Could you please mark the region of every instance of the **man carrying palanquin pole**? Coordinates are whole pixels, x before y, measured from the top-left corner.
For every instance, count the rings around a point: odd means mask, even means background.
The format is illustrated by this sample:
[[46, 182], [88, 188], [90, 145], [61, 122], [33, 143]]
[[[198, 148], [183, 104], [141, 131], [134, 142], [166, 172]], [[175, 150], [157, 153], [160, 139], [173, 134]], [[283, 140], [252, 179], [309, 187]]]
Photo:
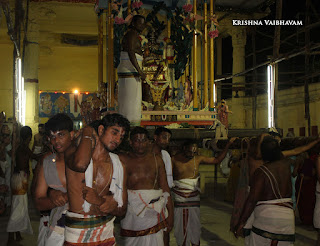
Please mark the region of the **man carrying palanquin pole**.
[[199, 167], [200, 163], [218, 164], [223, 160], [226, 155], [230, 145], [233, 143], [236, 138], [231, 138], [225, 148], [217, 158], [198, 155], [198, 148], [196, 143], [191, 140], [187, 141], [183, 146], [182, 152], [172, 157], [174, 185], [173, 190], [172, 188], [174, 199], [174, 228], [176, 240], [179, 246], [190, 246], [191, 243], [193, 246], [200, 245], [201, 224], [200, 221], [200, 210]]

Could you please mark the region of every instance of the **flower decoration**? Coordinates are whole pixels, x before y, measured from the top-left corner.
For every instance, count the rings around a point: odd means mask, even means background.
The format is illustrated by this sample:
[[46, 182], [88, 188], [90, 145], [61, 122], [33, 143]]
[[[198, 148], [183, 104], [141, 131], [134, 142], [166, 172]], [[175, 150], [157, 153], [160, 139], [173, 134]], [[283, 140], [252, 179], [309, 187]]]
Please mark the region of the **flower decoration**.
[[182, 7], [184, 11], [188, 13], [192, 11], [193, 7], [193, 5], [191, 4], [186, 4]]
[[214, 38], [218, 37], [219, 33], [218, 29], [217, 28], [218, 24], [219, 26], [218, 22], [217, 17], [214, 13], [214, 15], [210, 17], [211, 22], [210, 31], [209, 30], [208, 35], [210, 38]]
[[132, 9], [138, 9], [144, 4], [140, 1], [134, 1], [131, 5]]
[[125, 23], [125, 20], [123, 18], [116, 16], [114, 20], [115, 22], [115, 24], [120, 25]]
[[208, 34], [210, 38], [214, 38], [218, 37], [219, 33], [218, 29], [214, 29], [216, 30], [209, 31]]

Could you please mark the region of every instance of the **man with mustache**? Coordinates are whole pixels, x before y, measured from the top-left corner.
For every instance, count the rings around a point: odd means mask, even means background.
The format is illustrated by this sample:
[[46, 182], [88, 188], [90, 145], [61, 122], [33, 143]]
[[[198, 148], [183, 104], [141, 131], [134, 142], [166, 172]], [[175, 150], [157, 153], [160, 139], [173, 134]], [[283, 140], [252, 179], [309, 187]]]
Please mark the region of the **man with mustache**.
[[125, 217], [121, 222], [121, 235], [125, 237], [125, 246], [164, 246], [163, 232], [166, 227], [168, 234], [171, 230], [173, 225], [173, 206], [170, 194], [170, 190], [167, 181], [165, 167], [160, 155], [150, 151], [148, 147], [150, 144], [148, 131], [141, 127], [135, 127], [130, 134], [130, 144], [133, 150], [126, 154], [119, 156], [126, 167], [128, 175], [128, 209]]

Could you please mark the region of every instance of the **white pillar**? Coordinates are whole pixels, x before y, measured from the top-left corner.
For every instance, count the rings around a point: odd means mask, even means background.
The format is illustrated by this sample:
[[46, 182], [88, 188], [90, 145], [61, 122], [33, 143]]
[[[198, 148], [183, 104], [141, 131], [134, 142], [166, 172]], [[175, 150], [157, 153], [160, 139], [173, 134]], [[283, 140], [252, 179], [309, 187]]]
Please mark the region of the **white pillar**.
[[37, 129], [37, 125], [39, 122], [39, 90], [38, 77], [39, 55], [39, 25], [34, 19], [30, 19], [28, 24], [27, 41], [25, 49], [24, 64], [23, 63], [24, 69], [24, 74], [26, 97], [26, 115], [25, 113], [26, 121], [26, 125], [30, 126], [33, 130]]

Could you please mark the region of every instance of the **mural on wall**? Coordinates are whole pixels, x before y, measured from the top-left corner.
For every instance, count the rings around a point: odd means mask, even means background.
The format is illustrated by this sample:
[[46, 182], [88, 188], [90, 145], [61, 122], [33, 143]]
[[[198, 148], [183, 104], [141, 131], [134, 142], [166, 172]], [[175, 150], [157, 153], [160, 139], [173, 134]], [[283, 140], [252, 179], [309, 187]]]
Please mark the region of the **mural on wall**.
[[39, 117], [45, 118], [50, 117], [58, 113], [64, 113], [70, 116], [74, 120], [81, 120], [87, 124], [96, 119], [100, 117], [100, 100], [95, 93], [91, 93], [79, 94], [72, 93], [44, 92], [40, 92], [40, 98]]

